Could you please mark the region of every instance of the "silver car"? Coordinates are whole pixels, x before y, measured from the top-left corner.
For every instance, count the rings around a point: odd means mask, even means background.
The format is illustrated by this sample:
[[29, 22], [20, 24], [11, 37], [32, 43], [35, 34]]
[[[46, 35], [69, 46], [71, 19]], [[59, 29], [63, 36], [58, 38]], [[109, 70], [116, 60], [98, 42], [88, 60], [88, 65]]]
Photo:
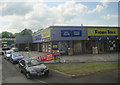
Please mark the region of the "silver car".
[[11, 50], [15, 50], [13, 51], [18, 52], [18, 48], [16, 47], [12, 47]]
[[9, 60], [11, 56], [11, 54], [15, 51], [11, 50], [7, 50], [4, 58], [5, 59]]
[[49, 70], [40, 60], [32, 58], [25, 58], [19, 61], [19, 68], [22, 74], [23, 72], [26, 76], [26, 78], [30, 79], [31, 77], [35, 75], [36, 76], [48, 75], [49, 74]]

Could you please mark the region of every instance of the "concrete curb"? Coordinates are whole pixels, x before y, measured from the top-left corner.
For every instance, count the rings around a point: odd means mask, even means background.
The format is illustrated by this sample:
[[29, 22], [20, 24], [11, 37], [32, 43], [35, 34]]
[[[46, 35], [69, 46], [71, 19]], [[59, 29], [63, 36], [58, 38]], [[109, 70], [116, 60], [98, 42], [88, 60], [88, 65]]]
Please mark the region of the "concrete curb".
[[47, 63], [47, 62], [43, 64], [75, 64], [79, 63], [83, 64], [88, 63], [109, 63], [109, 62], [113, 63], [117, 63], [119, 61], [96, 61], [92, 62], [66, 62], [54, 63], [56, 62]]
[[52, 68], [48, 68], [51, 70], [58, 73], [63, 75], [69, 78], [73, 78], [71, 77], [75, 75], [69, 75], [59, 71], [51, 69]]

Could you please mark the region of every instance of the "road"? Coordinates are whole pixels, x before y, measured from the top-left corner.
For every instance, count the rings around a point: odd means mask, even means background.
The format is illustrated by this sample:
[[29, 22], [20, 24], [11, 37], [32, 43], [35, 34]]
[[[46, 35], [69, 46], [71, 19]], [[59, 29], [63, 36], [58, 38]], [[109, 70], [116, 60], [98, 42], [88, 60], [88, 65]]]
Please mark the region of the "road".
[[18, 66], [19, 65], [14, 64], [14, 65], [8, 61], [2, 58], [2, 83], [117, 83], [118, 81], [117, 71], [114, 70], [102, 72], [100, 73], [96, 73], [92, 75], [80, 77], [81, 78], [69, 78], [63, 75], [56, 72], [50, 70], [50, 75], [47, 77], [39, 77], [31, 79], [26, 79], [25, 75], [21, 73], [20, 72]]
[[2, 56], [0, 54], [0, 85], [2, 82]]

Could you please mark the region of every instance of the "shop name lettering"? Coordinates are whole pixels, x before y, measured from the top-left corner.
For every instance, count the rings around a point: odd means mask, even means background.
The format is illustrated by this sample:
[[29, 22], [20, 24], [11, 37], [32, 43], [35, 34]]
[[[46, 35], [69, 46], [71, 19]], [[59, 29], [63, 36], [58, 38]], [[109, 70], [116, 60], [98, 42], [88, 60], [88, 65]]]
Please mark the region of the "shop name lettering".
[[117, 32], [108, 30], [104, 31], [101, 31], [95, 30], [95, 34], [117, 34], [115, 33]]
[[45, 33], [47, 34], [43, 34], [43, 37], [49, 36], [49, 33]]

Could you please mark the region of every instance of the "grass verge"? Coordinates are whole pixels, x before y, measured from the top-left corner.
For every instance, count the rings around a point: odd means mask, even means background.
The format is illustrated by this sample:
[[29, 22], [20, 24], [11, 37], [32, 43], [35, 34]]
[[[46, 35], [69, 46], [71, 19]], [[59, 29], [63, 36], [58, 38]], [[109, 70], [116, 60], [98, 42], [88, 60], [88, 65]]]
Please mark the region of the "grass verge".
[[84, 75], [93, 73], [101, 71], [109, 70], [116, 69], [117, 71], [118, 67], [118, 63], [94, 63], [96, 64], [91, 63], [89, 64], [71, 64], [63, 65], [65, 64], [59, 65], [47, 65], [49, 69], [50, 68], [54, 70], [56, 70], [62, 72], [66, 74], [73, 75]]

